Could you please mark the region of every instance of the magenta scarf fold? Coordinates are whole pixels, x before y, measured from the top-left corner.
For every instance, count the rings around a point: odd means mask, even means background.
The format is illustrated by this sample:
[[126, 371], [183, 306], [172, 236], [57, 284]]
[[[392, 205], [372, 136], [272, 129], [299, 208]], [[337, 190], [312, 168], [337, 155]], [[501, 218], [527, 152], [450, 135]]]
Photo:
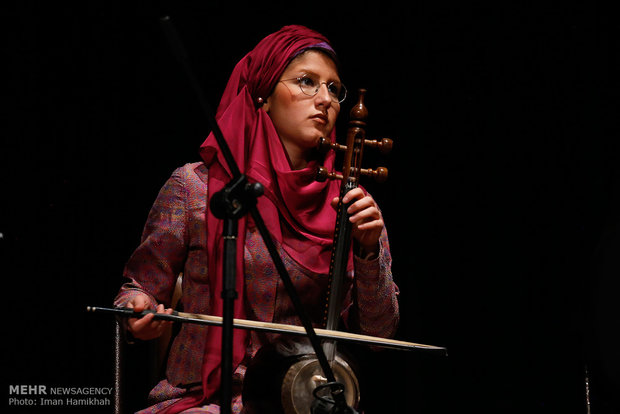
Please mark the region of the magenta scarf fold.
[[[287, 26], [265, 38], [237, 64], [228, 82], [216, 114], [217, 121], [240, 169], [252, 181], [260, 182], [265, 188], [265, 195], [259, 198], [258, 208], [272, 236], [293, 259], [310, 271], [321, 274], [328, 274], [336, 214], [329, 202], [339, 194], [339, 183], [331, 180], [321, 183], [314, 180], [317, 163], [313, 161], [303, 170], [292, 170], [287, 155], [268, 114], [258, 104], [259, 99], [268, 97], [291, 60], [306, 48], [320, 48], [333, 55], [333, 50], [323, 35], [302, 26]], [[164, 412], [171, 414], [201, 405], [213, 397], [220, 387], [221, 328], [209, 327], [202, 368], [203, 392], [190, 395], [170, 406]], [[207, 229], [208, 269], [211, 297], [211, 312], [216, 315], [222, 315], [222, 301], [220, 294], [222, 287], [222, 221], [214, 217], [207, 207]], [[232, 177], [212, 133], [201, 146], [200, 154], [208, 167], [208, 197], [223, 188]], [[247, 218], [239, 222], [236, 289], [239, 294], [234, 311], [235, 318], [245, 318], [243, 264]], [[245, 355], [248, 336], [246, 330], [234, 330], [233, 365], [237, 366]], [[329, 151], [322, 164], [332, 171], [335, 154]]]

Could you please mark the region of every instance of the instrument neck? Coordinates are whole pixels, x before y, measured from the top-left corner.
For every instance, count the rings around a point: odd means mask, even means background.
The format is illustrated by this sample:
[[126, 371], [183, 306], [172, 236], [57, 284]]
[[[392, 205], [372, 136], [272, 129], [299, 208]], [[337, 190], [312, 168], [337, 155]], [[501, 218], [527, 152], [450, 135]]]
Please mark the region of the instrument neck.
[[348, 206], [341, 201], [344, 195], [356, 186], [352, 180], [342, 187], [340, 196], [340, 200], [337, 207], [337, 215], [334, 239], [330, 264], [328, 288], [328, 298], [324, 320], [325, 329], [336, 330], [338, 327], [340, 314], [342, 309], [343, 291], [351, 245], [351, 225], [347, 211]]

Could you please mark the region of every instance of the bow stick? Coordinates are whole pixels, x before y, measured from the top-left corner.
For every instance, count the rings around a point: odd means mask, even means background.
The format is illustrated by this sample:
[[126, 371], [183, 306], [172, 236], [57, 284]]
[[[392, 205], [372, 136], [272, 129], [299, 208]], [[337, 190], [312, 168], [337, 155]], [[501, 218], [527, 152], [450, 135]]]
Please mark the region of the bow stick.
[[[439, 351], [447, 355], [447, 349], [443, 347], [422, 344], [391, 339], [326, 329], [314, 329], [318, 338], [336, 340], [402, 350], [422, 350]], [[174, 311], [172, 314], [157, 313], [152, 310], [137, 312], [130, 308], [119, 307], [115, 308], [97, 307], [87, 306], [88, 312], [113, 314], [120, 317], [133, 318], [139, 318], [152, 313], [155, 319], [215, 326], [222, 326], [222, 317], [209, 315]], [[234, 328], [276, 333], [280, 333], [305, 336], [306, 332], [303, 326], [239, 319], [234, 318], [233, 323]]]

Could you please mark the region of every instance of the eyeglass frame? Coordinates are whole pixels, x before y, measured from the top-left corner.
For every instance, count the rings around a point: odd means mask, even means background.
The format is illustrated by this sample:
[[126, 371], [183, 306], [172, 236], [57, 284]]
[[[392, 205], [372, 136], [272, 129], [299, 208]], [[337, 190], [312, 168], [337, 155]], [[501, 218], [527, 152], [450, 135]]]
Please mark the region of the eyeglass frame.
[[[288, 79], [282, 79], [278, 81], [283, 83], [289, 81], [296, 80], [299, 87], [302, 93], [307, 96], [312, 97], [316, 96], [320, 89], [321, 85], [325, 84], [327, 88], [329, 94], [329, 86], [336, 84], [335, 80], [328, 83], [328, 82], [324, 81], [320, 81], [314, 93], [310, 95], [303, 90], [301, 83], [301, 79], [313, 79], [312, 77], [305, 75], [302, 76]], [[333, 103], [337, 103], [341, 104], [346, 99], [348, 90], [344, 84], [340, 83], [341, 92], [344, 89], [344, 96], [340, 101], [336, 96], [336, 100], [331, 99]], [[332, 94], [329, 95], [332, 96]]]

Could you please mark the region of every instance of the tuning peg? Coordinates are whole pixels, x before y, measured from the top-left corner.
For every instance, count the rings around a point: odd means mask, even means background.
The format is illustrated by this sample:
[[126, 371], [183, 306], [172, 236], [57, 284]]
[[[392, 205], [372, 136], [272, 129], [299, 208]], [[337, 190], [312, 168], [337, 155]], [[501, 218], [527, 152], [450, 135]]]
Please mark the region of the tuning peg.
[[329, 138], [321, 137], [318, 144], [318, 149], [321, 151], [326, 152], [330, 149], [345, 151], [346, 151], [347, 147], [331, 141]]
[[[376, 182], [381, 183], [385, 182], [388, 177], [388, 169], [384, 167], [379, 167], [375, 170], [369, 169], [359, 169], [360, 173], [365, 176], [372, 177]], [[329, 172], [324, 166], [318, 166], [316, 174], [316, 181], [323, 182], [329, 179], [336, 179], [343, 180], [343, 175], [333, 172]]]
[[381, 153], [385, 155], [391, 152], [393, 144], [392, 140], [388, 138], [384, 138], [380, 140], [365, 140], [365, 145], [370, 147], [373, 148], [378, 148]]
[[382, 183], [386, 181], [388, 177], [388, 172], [387, 168], [383, 167], [379, 167], [375, 170], [369, 169], [360, 169], [360, 173], [363, 175], [371, 177], [378, 183]]
[[323, 182], [327, 180], [328, 179], [338, 179], [342, 180], [343, 176], [339, 174], [333, 172], [329, 172], [325, 167], [321, 166], [320, 165], [317, 169], [316, 176], [316, 181]]

